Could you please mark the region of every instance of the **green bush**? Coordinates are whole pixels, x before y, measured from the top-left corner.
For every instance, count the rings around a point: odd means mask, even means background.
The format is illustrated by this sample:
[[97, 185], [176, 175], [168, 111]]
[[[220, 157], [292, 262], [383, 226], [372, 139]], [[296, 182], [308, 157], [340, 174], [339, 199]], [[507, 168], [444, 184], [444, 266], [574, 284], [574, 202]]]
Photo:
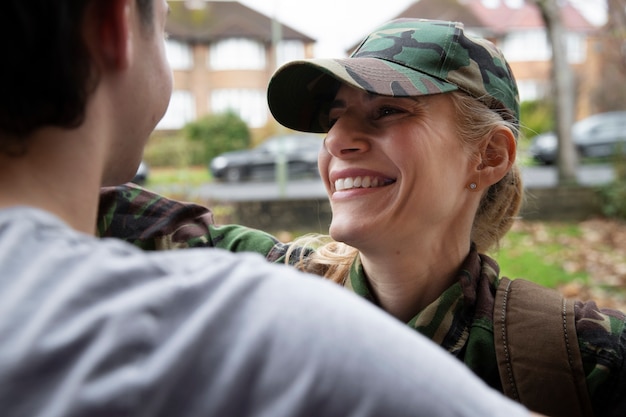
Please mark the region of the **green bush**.
[[599, 189], [602, 200], [602, 209], [603, 213], [606, 217], [626, 220], [626, 181], [617, 181]]
[[195, 165], [203, 165], [207, 162], [200, 156], [201, 143], [193, 143], [180, 134], [174, 135], [155, 135], [151, 137], [144, 151], [144, 160], [152, 167], [187, 167]]
[[239, 116], [232, 112], [208, 115], [186, 125], [183, 129], [184, 136], [192, 143], [198, 144], [198, 152], [203, 164], [208, 163], [212, 158], [224, 152], [249, 148], [251, 141], [251, 135], [247, 125]]
[[550, 131], [554, 129], [554, 120], [552, 103], [547, 100], [537, 100], [533, 101], [525, 101], [520, 104], [520, 119], [522, 130], [522, 137], [531, 138], [538, 134]]
[[617, 152], [619, 153], [613, 158], [613, 164], [615, 176], [615, 180], [599, 189], [602, 205], [602, 209], [603, 213], [606, 217], [626, 220], [626, 153]]

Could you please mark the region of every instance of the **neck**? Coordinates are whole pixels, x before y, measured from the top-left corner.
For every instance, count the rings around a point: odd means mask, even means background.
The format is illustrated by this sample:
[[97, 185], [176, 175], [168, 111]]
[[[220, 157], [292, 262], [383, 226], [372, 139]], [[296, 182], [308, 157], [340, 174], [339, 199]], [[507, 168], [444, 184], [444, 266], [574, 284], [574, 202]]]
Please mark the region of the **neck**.
[[75, 229], [90, 234], [94, 234], [98, 202], [98, 193], [101, 179], [98, 173], [102, 172], [94, 143], [98, 140], [83, 135], [84, 129], [78, 129], [70, 131], [53, 128], [44, 128], [28, 139], [28, 150], [23, 156], [10, 156], [0, 153], [0, 207], [4, 208], [23, 205], [34, 207], [50, 212], [60, 218]]
[[455, 245], [447, 243], [418, 248], [412, 248], [404, 254], [398, 251], [388, 252], [360, 252], [360, 257], [370, 285], [382, 308], [395, 317], [404, 322], [408, 321], [439, 297], [448, 288], [456, 282], [458, 269], [468, 254], [470, 247], [469, 242], [459, 242]]

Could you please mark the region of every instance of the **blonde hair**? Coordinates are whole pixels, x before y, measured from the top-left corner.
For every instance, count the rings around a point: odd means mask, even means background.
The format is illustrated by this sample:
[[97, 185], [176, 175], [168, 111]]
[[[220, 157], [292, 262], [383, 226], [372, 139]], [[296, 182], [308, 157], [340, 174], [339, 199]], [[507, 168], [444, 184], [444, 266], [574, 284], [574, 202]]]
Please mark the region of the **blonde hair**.
[[[479, 252], [485, 252], [498, 245], [500, 240], [510, 229], [520, 209], [523, 199], [523, 189], [521, 175], [517, 165], [513, 163], [512, 167], [499, 182], [490, 186], [483, 196], [475, 216], [470, 237]], [[347, 279], [351, 265], [358, 253], [357, 249], [344, 243], [335, 241], [329, 235], [307, 235], [295, 240], [291, 246], [294, 250], [299, 247], [312, 248], [313, 252], [305, 256], [305, 251], [299, 251], [299, 259], [289, 259], [297, 253], [292, 250], [288, 251], [285, 261], [302, 270], [320, 275], [341, 284]], [[517, 125], [500, 115], [497, 109], [491, 109], [463, 92], [450, 93], [455, 110], [458, 135], [468, 150], [476, 149], [477, 145], [497, 128], [503, 126], [511, 130], [517, 139], [519, 131]]]

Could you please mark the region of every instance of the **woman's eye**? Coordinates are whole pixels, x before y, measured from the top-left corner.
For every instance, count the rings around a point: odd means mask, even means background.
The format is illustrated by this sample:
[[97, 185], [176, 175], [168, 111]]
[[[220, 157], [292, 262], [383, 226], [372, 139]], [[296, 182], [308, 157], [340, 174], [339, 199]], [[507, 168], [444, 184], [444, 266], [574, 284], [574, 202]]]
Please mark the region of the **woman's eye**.
[[337, 119], [337, 115], [332, 114], [333, 112], [328, 108], [322, 108], [318, 114], [318, 121], [320, 126], [326, 131], [330, 130], [331, 127], [336, 123]]
[[330, 112], [326, 114], [325, 121], [325, 123], [327, 130], [330, 130], [335, 124], [338, 121], [341, 114], [335, 111], [330, 111]]
[[329, 131], [333, 126], [335, 123], [337, 119], [328, 117], [328, 114], [324, 115], [320, 115], [319, 121], [320, 125], [325, 131]]
[[378, 109], [377, 114], [377, 118], [381, 118], [387, 116], [393, 115], [395, 114], [402, 113], [402, 110], [394, 107], [389, 107], [385, 106]]

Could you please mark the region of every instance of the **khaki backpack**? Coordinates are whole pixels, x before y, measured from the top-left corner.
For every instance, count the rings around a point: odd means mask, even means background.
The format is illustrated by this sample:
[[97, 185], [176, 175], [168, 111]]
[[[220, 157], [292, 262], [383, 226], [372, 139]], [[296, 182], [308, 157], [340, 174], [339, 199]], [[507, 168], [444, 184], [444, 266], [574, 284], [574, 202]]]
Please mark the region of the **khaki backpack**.
[[573, 301], [567, 300], [555, 290], [546, 288], [525, 280], [502, 278], [497, 289], [494, 308], [494, 337], [497, 361], [504, 394], [522, 403], [531, 410], [552, 417], [592, 417], [593, 413], [587, 387], [576, 333]]

